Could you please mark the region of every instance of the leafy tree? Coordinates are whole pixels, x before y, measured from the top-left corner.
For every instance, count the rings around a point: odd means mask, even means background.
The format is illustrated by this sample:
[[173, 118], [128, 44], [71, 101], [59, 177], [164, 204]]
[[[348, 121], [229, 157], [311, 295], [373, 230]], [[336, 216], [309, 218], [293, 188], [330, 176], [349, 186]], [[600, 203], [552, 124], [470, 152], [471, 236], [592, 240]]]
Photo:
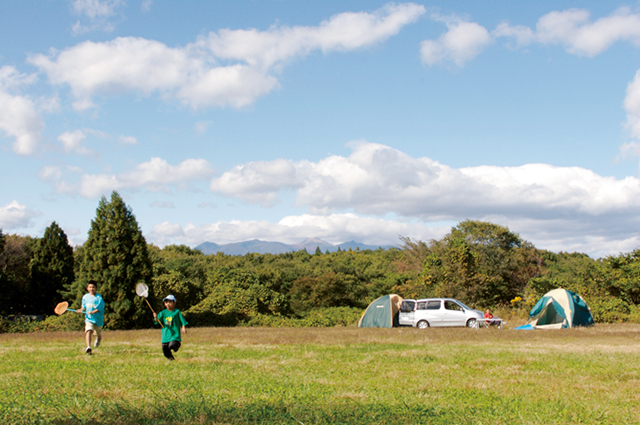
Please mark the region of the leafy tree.
[[3, 235], [1, 244], [5, 247], [0, 253], [0, 312], [7, 314], [42, 314], [43, 312], [34, 307], [31, 302], [31, 297], [33, 296], [29, 266], [37, 239], [28, 236], [10, 235]]
[[593, 276], [594, 267], [598, 266], [596, 260], [591, 259], [587, 254], [577, 253], [564, 253], [566, 252], [555, 253], [547, 251], [540, 251], [544, 267], [540, 276], [530, 279], [525, 289], [524, 294], [525, 306], [530, 308], [545, 294], [551, 290], [558, 288], [565, 288], [576, 292], [584, 296], [588, 291], [584, 284], [586, 276]]
[[508, 228], [491, 223], [471, 220], [467, 220], [460, 223], [453, 228], [448, 238], [453, 240], [457, 239], [466, 241], [471, 246], [481, 246], [505, 249], [506, 250], [522, 246], [523, 241], [518, 235], [511, 232]]
[[[0, 313], [6, 312], [7, 307], [11, 301], [8, 293], [6, 292], [10, 289], [9, 280], [7, 273], [6, 268], [2, 262], [0, 262]], [[1, 228], [0, 229], [0, 260], [4, 259], [4, 252], [6, 243], [6, 239]]]
[[254, 273], [243, 270], [222, 268], [218, 270], [211, 271], [208, 278], [207, 296], [203, 301], [187, 310], [186, 314], [191, 323], [228, 326], [232, 326], [258, 315], [286, 315], [289, 311], [286, 297], [270, 288], [262, 282], [259, 276]]
[[44, 236], [36, 242], [32, 259], [30, 263], [30, 269], [32, 284], [32, 302], [42, 311], [51, 311], [60, 298], [59, 294], [75, 280], [73, 250], [69, 244], [66, 234], [55, 221], [45, 230]]
[[186, 255], [187, 256], [204, 257], [204, 254], [199, 250], [191, 248], [185, 245], [166, 245], [162, 251], [167, 252], [173, 252]]
[[[152, 245], [149, 250], [152, 258], [154, 276], [150, 285], [150, 302], [153, 303], [154, 297], [157, 301], [170, 293], [177, 297], [180, 309], [184, 310], [200, 302], [205, 296], [204, 289], [207, 277], [206, 260], [203, 253], [183, 245], [169, 245], [160, 250]], [[157, 308], [161, 307], [158, 301]]]
[[640, 302], [640, 250], [636, 250], [630, 253], [607, 257], [596, 261], [592, 260], [586, 263], [586, 267], [580, 269], [579, 278], [566, 283], [567, 288], [580, 294], [591, 308], [596, 322], [605, 322], [624, 321], [628, 319], [633, 310], [637, 310], [637, 306]]
[[417, 264], [421, 264], [422, 270], [420, 277], [408, 283], [404, 291], [398, 291], [403, 296], [421, 297], [432, 296], [454, 297], [473, 305], [493, 306], [499, 304], [506, 304], [517, 295], [522, 293], [530, 279], [539, 275], [542, 269], [542, 260], [539, 253], [535, 248], [505, 227], [490, 223], [468, 220], [458, 224], [442, 240], [433, 240], [428, 244], [404, 239], [405, 260], [409, 270], [415, 269]]
[[633, 252], [616, 256], [611, 256], [606, 258], [601, 261], [605, 267], [607, 278], [603, 283], [602, 288], [607, 294], [620, 299], [630, 305], [636, 305], [640, 304], [640, 250], [634, 250]]
[[146, 241], [130, 208], [124, 202], [118, 193], [114, 191], [109, 202], [103, 196], [96, 211], [96, 217], [92, 221], [87, 240], [84, 246], [83, 260], [76, 290], [79, 295], [83, 293], [89, 279], [98, 282], [98, 291], [103, 297], [107, 306], [105, 317], [105, 326], [111, 329], [124, 329], [141, 326], [145, 323], [150, 323], [150, 316], [141, 297], [136, 296], [135, 287], [139, 281], [150, 282], [152, 277], [152, 269]]
[[341, 275], [332, 272], [327, 272], [318, 277], [304, 276], [295, 281], [290, 292], [291, 302], [292, 307], [296, 312], [306, 311], [317, 308], [344, 306], [349, 306], [351, 299]]

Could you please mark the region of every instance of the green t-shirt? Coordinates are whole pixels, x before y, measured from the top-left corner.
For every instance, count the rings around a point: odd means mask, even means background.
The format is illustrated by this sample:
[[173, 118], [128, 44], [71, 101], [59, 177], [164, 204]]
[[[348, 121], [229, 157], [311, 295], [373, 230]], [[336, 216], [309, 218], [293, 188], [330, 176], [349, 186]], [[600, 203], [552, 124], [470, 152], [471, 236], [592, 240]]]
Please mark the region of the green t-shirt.
[[181, 341], [181, 326], [186, 326], [188, 323], [182, 315], [180, 310], [176, 309], [172, 311], [165, 309], [158, 313], [157, 318], [158, 322], [163, 323], [161, 343], [167, 343], [171, 341]]

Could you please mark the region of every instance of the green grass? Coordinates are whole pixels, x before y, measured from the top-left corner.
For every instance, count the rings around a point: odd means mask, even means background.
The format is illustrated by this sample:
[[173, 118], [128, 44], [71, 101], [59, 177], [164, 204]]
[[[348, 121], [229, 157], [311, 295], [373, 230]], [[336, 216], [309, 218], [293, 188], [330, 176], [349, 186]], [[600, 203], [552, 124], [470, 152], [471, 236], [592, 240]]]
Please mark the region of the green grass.
[[105, 332], [103, 345], [91, 356], [82, 355], [82, 332], [61, 332], [0, 335], [0, 423], [16, 423], [221, 424], [267, 423], [292, 424], [346, 423], [361, 424], [411, 424], [415, 423], [458, 424], [638, 423], [640, 416], [639, 325], [602, 325], [589, 329], [542, 331], [432, 329], [284, 328], [208, 328], [190, 329], [173, 363], [162, 357], [157, 330]]

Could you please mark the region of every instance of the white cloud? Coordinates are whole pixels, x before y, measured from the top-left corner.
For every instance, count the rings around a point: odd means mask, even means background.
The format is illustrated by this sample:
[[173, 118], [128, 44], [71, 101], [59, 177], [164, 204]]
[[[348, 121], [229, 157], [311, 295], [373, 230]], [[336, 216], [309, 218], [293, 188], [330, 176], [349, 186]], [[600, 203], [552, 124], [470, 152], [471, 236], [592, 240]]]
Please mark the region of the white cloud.
[[621, 8], [609, 16], [599, 19], [593, 23], [589, 22], [589, 12], [581, 9], [572, 9], [560, 12], [555, 11], [543, 16], [538, 22], [536, 32], [538, 40], [543, 43], [558, 44], [564, 45], [568, 52], [579, 55], [584, 55], [591, 57], [601, 53], [618, 40], [627, 40], [636, 45], [640, 45], [640, 15], [634, 14], [627, 8]]
[[30, 227], [32, 219], [41, 215], [41, 213], [30, 209], [14, 200], [6, 206], [0, 206], [0, 227], [5, 234], [7, 229], [16, 229]]
[[34, 153], [40, 140], [41, 134], [44, 129], [44, 123], [38, 111], [38, 105], [28, 97], [13, 93], [19, 86], [34, 83], [35, 75], [20, 74], [16, 69], [10, 66], [5, 66], [0, 69], [0, 130], [10, 137], [14, 139], [13, 151], [20, 155], [30, 155]]
[[[96, 151], [88, 148], [85, 145], [89, 136], [98, 139], [109, 139], [113, 140], [115, 137], [104, 132], [97, 130], [87, 128], [83, 129], [65, 132], [58, 136], [57, 139], [62, 145], [66, 154], [74, 153], [87, 156], [88, 155], [96, 155]], [[123, 145], [136, 145], [138, 142], [136, 138], [131, 136], [118, 136], [117, 139], [118, 144]]]
[[355, 13], [347, 12], [336, 15], [316, 27], [273, 27], [266, 31], [251, 30], [222, 30], [217, 33], [210, 33], [207, 37], [199, 39], [199, 43], [208, 48], [217, 58], [239, 60], [259, 69], [269, 69], [296, 56], [303, 56], [314, 50], [320, 50], [325, 53], [333, 51], [349, 51], [381, 42], [398, 33], [402, 27], [417, 20], [426, 11], [423, 6], [411, 3], [397, 4], [391, 3], [372, 13], [360, 12]]
[[263, 161], [253, 162], [236, 167], [219, 178], [213, 180], [210, 187], [212, 191], [240, 198], [250, 202], [259, 203], [266, 207], [277, 201], [277, 192], [283, 189], [290, 189], [301, 188], [304, 184], [304, 177], [307, 173], [303, 166], [308, 162], [294, 163], [283, 159], [267, 162]]
[[448, 31], [440, 36], [437, 40], [426, 40], [421, 43], [421, 57], [423, 62], [429, 66], [451, 61], [461, 68], [467, 62], [471, 60], [481, 53], [484, 48], [491, 44], [493, 40], [486, 28], [476, 23], [463, 21], [457, 18], [448, 17], [450, 18], [435, 17], [435, 19], [444, 21], [447, 25]]
[[106, 17], [113, 16], [118, 8], [126, 3], [122, 0], [74, 0], [72, 5], [75, 12], [80, 15], [85, 15], [91, 19], [95, 19], [101, 17]]
[[610, 15], [591, 22], [589, 10], [571, 9], [563, 11], [553, 11], [541, 17], [537, 22], [535, 31], [525, 26], [520, 25], [512, 26], [505, 22], [501, 23], [490, 33], [482, 26], [473, 22], [467, 22], [455, 17], [443, 17], [435, 14], [432, 18], [437, 21], [444, 21], [449, 30], [435, 40], [426, 40], [421, 43], [421, 56], [424, 63], [431, 66], [446, 63], [450, 61], [461, 67], [480, 53], [497, 38], [514, 39], [513, 47], [519, 48], [535, 43], [561, 45], [571, 54], [593, 57], [601, 53], [617, 41], [628, 41], [640, 47], [640, 14], [633, 14], [629, 8], [620, 8]]
[[529, 28], [524, 26], [511, 26], [506, 23], [501, 23], [490, 34], [495, 38], [502, 37], [506, 37], [515, 39], [515, 47], [517, 48], [527, 46], [535, 41], [535, 35], [533, 31]]
[[[156, 92], [167, 99], [176, 99], [193, 108], [230, 106], [238, 108], [252, 104], [258, 98], [279, 87], [278, 80], [271, 73], [274, 66], [281, 66], [290, 58], [303, 56], [313, 50], [320, 50], [326, 53], [337, 50], [353, 50], [383, 41], [395, 34], [405, 25], [414, 21], [425, 12], [423, 6], [408, 4], [390, 4], [372, 13], [345, 13], [337, 15], [315, 27], [273, 27], [266, 31], [248, 30], [223, 30], [200, 38], [195, 42], [184, 47], [169, 47], [157, 41], [133, 37], [122, 37], [106, 42], [84, 42], [48, 57], [40, 54], [30, 56], [28, 61], [47, 74], [52, 84], [68, 85], [75, 99], [74, 107], [79, 110], [94, 107], [93, 96], [100, 94], [112, 95], [132, 92], [148, 96]], [[220, 61], [229, 63], [221, 66]]]
[[244, 65], [239, 64], [234, 66], [217, 67], [198, 73], [190, 84], [186, 84], [180, 87], [175, 94], [175, 97], [194, 108], [211, 107], [211, 106], [222, 107], [228, 105], [236, 108], [240, 108], [250, 105], [260, 97], [267, 94], [279, 86], [276, 78]]
[[308, 207], [315, 211], [328, 211], [351, 209], [363, 214], [383, 214], [391, 212], [408, 217], [419, 217], [425, 219], [456, 219], [470, 211], [489, 213], [507, 209], [513, 213], [526, 216], [551, 213], [599, 215], [626, 209], [634, 210], [640, 206], [640, 181], [632, 176], [622, 180], [599, 176], [591, 171], [576, 167], [556, 167], [544, 164], [530, 164], [517, 167], [499, 167], [485, 166], [454, 169], [427, 158], [412, 158], [402, 152], [383, 145], [359, 142], [351, 144], [354, 151], [349, 157], [331, 156], [316, 163], [306, 161], [294, 162], [281, 159], [269, 162], [256, 162], [237, 167], [211, 182], [211, 190], [255, 203], [274, 203], [280, 190], [297, 190], [297, 203]]
[[63, 175], [61, 168], [57, 166], [45, 166], [38, 172], [38, 177], [44, 181], [56, 181], [61, 179]]
[[137, 139], [135, 137], [131, 136], [119, 136], [118, 139], [119, 143], [125, 145], [137, 145], [138, 143]]
[[55, 61], [43, 55], [33, 55], [28, 60], [46, 73], [53, 84], [69, 84], [76, 101], [73, 106], [77, 109], [85, 109], [92, 106], [91, 96], [96, 93], [114, 94], [131, 91], [141, 92], [147, 96], [155, 91], [167, 92], [180, 86], [184, 81], [189, 79], [190, 70], [196, 70], [203, 65], [199, 59], [189, 57], [186, 51], [169, 47], [159, 42], [133, 37], [124, 37], [103, 43], [83, 42], [58, 54]]
[[495, 37], [515, 37], [518, 48], [536, 42], [543, 44], [553, 44], [563, 46], [569, 53], [582, 56], [593, 57], [601, 53], [618, 41], [628, 41], [635, 45], [640, 47], [640, 14], [634, 14], [627, 8], [620, 8], [607, 17], [600, 18], [594, 22], [589, 21], [590, 11], [583, 9], [571, 9], [563, 11], [553, 11], [541, 17], [537, 22], [535, 32], [524, 26], [511, 26], [505, 23], [500, 24], [491, 34]]
[[23, 85], [28, 85], [33, 83], [37, 80], [37, 76], [34, 74], [28, 75], [19, 73], [14, 67], [10, 66], [4, 66], [0, 68], [0, 90], [5, 91], [16, 88]]
[[295, 191], [297, 207], [306, 207], [315, 215], [328, 215], [346, 212], [354, 212], [360, 215], [383, 216], [389, 214], [429, 223], [445, 220], [455, 222], [467, 219], [485, 219], [497, 216], [503, 217], [499, 223], [509, 222], [534, 221], [539, 225], [539, 233], [560, 223], [566, 228], [580, 226], [581, 239], [596, 237], [612, 241], [619, 240], [627, 233], [636, 231], [640, 225], [640, 179], [632, 177], [621, 179], [600, 176], [589, 170], [577, 167], [557, 167], [545, 164], [529, 164], [517, 167], [484, 166], [455, 169], [426, 158], [414, 158], [387, 146], [362, 142], [351, 143], [354, 152], [347, 157], [331, 156], [317, 162], [277, 160], [269, 162], [251, 163], [237, 167], [212, 181], [211, 187], [214, 192], [265, 205], [276, 204], [280, 190]]
[[184, 235], [184, 231], [180, 225], [176, 223], [163, 222], [153, 226], [153, 233], [158, 236], [173, 237], [178, 237]]
[[[129, 189], [143, 189], [154, 192], [159, 191], [170, 192], [172, 187], [180, 187], [187, 186], [195, 181], [208, 179], [213, 172], [211, 165], [203, 159], [188, 159], [173, 167], [161, 158], [151, 158], [150, 162], [141, 163], [132, 170], [118, 174], [84, 174], [80, 169], [65, 169], [51, 166], [43, 168], [38, 175], [42, 180], [52, 182], [59, 193], [78, 195], [90, 199], [94, 199], [107, 194], [114, 190]], [[65, 180], [70, 173], [74, 176], [78, 176], [76, 182]]]
[[118, 14], [118, 10], [127, 4], [123, 0], [73, 0], [72, 7], [74, 13], [88, 20], [88, 25], [85, 25], [78, 21], [72, 26], [72, 31], [74, 35], [82, 34], [94, 30], [99, 30], [109, 32], [115, 30], [115, 24], [109, 20]]
[[72, 132], [66, 132], [58, 136], [57, 140], [62, 143], [65, 151], [65, 153], [76, 153], [82, 155], [89, 155], [94, 153], [94, 152], [82, 145], [87, 136], [82, 130], [76, 130]]

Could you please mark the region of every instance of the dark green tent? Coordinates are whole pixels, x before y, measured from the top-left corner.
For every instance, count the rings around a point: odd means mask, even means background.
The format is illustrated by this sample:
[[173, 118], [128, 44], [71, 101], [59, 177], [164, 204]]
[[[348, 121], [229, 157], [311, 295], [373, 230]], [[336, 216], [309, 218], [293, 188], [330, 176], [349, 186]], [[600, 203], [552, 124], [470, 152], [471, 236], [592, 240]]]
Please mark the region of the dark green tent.
[[367, 308], [363, 314], [358, 324], [358, 327], [391, 327], [398, 326], [398, 312], [402, 299], [399, 295], [391, 294], [379, 298], [373, 301]]

